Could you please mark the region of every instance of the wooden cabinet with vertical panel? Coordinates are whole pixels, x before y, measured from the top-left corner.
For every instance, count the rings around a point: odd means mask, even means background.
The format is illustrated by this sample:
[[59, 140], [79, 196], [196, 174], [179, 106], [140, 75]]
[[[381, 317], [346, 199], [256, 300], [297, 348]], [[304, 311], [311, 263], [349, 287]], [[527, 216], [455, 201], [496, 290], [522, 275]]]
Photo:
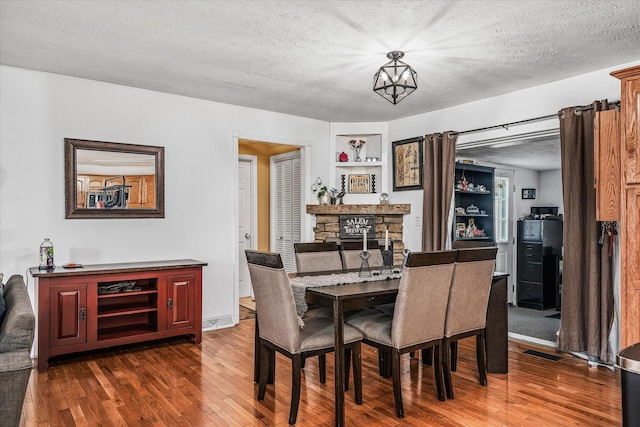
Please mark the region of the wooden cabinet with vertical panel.
[[137, 176], [125, 176], [126, 184], [130, 186], [129, 191], [128, 208], [151, 208], [155, 207], [155, 177], [152, 175], [139, 175]]
[[192, 325], [194, 318], [193, 314], [195, 310], [195, 277], [192, 275], [182, 275], [180, 276], [171, 276], [167, 278], [167, 329], [174, 329]]
[[50, 347], [59, 347], [77, 344], [84, 344], [87, 340], [87, 323], [86, 319], [87, 301], [87, 287], [86, 283], [72, 283], [52, 286], [49, 289], [49, 295], [50, 317], [47, 319], [49, 327], [49, 343]]
[[149, 175], [144, 177], [143, 182], [141, 187], [142, 207], [149, 208], [155, 208], [155, 175]]
[[195, 344], [201, 342], [202, 326], [202, 267], [208, 264], [192, 260], [177, 260], [136, 263], [90, 265], [75, 269], [61, 268], [49, 271], [39, 270], [36, 266], [28, 271], [36, 278], [36, 288], [38, 304], [38, 371], [46, 371], [50, 357], [180, 335], [190, 335]]
[[640, 342], [640, 237], [640, 154], [640, 65], [610, 73], [621, 81], [620, 137], [621, 145], [621, 166], [622, 176], [620, 189], [621, 197], [620, 232], [621, 274], [621, 287], [620, 292], [621, 298], [620, 347], [624, 348], [634, 344]]
[[620, 183], [621, 175], [619, 125], [619, 112], [615, 109], [606, 111], [596, 112], [594, 124], [594, 167], [596, 198], [596, 219], [600, 221], [616, 221], [620, 219]]
[[138, 208], [143, 207], [143, 203], [142, 190], [144, 177], [140, 176], [132, 176], [130, 177], [126, 177], [126, 184], [130, 186], [129, 191], [129, 196], [127, 204], [128, 208]]

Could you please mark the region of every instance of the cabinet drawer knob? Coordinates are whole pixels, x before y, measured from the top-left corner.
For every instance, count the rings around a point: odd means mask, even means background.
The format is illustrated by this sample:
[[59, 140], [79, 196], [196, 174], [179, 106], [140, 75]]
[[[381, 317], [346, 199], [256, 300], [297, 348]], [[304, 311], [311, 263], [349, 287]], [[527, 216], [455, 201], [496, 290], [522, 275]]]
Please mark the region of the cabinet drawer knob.
[[84, 308], [80, 308], [79, 317], [80, 320], [83, 321], [86, 319], [86, 309]]

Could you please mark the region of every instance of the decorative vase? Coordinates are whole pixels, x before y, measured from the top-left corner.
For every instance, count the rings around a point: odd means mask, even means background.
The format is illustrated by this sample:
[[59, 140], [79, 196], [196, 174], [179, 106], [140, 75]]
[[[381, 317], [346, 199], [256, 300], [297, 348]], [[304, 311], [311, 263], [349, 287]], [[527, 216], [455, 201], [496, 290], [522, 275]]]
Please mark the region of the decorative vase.
[[356, 146], [354, 147], [356, 154], [355, 162], [361, 162], [360, 153], [360, 149], [361, 151], [362, 146]]
[[325, 195], [319, 196], [319, 202], [321, 205], [325, 205], [330, 204], [330, 195], [327, 193], [323, 194]]

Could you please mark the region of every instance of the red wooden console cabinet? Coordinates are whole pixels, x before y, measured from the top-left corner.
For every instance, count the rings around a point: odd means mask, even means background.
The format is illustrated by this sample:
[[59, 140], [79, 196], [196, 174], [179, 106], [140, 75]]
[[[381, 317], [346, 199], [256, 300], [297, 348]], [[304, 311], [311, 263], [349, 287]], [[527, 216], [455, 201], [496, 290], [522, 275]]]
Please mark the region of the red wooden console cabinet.
[[206, 263], [193, 260], [165, 261], [87, 265], [80, 268], [69, 269], [58, 267], [52, 271], [39, 270], [37, 266], [29, 270], [36, 282], [38, 321], [38, 372], [47, 371], [49, 357], [181, 335], [191, 335], [193, 343], [200, 343], [202, 330], [202, 268]]

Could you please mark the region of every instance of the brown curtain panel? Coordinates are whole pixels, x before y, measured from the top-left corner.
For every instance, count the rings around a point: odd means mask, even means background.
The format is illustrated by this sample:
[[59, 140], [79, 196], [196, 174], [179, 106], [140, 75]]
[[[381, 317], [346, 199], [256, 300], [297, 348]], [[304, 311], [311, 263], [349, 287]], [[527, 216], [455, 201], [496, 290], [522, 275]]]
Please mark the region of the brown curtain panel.
[[457, 132], [449, 131], [444, 133], [429, 134], [425, 136], [424, 163], [423, 219], [422, 250], [429, 251], [442, 250], [446, 249], [446, 243], [449, 232], [448, 220], [454, 185], [455, 155], [455, 146], [458, 136]]
[[608, 109], [608, 104], [605, 100], [595, 102], [590, 106], [564, 108], [560, 113], [560, 127], [564, 214], [564, 246], [562, 288], [562, 313], [558, 347], [565, 351], [586, 352], [590, 359], [606, 361], [610, 360], [608, 339], [613, 319], [613, 293], [612, 260], [608, 255], [609, 238], [605, 238], [603, 246], [597, 245], [601, 232], [601, 223], [596, 221], [596, 207], [594, 181], [594, 124], [595, 112]]

